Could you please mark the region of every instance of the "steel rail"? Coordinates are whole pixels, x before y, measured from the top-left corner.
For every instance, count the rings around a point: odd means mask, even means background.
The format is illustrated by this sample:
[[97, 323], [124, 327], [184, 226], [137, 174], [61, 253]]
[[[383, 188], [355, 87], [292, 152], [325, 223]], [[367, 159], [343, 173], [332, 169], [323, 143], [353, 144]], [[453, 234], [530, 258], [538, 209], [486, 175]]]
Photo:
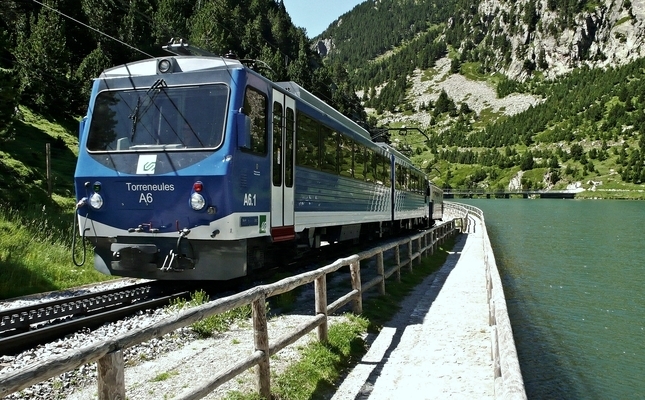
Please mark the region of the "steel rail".
[[120, 288], [74, 296], [62, 299], [33, 304], [33, 305], [10, 309], [0, 311], [0, 333], [14, 329], [27, 329], [34, 324], [77, 315], [84, 315], [108, 307], [120, 305], [125, 302], [132, 303], [143, 299], [149, 296], [153, 285], [148, 282]]
[[95, 328], [107, 322], [112, 322], [143, 309], [156, 308], [165, 304], [169, 304], [171, 300], [181, 297], [189, 297], [189, 291], [184, 291], [178, 293], [144, 301], [139, 302], [118, 308], [100, 311], [92, 315], [76, 318], [60, 323], [17, 334], [4, 338], [0, 338], [0, 355], [14, 354], [50, 340], [58, 338], [68, 333], [74, 332], [82, 328]]

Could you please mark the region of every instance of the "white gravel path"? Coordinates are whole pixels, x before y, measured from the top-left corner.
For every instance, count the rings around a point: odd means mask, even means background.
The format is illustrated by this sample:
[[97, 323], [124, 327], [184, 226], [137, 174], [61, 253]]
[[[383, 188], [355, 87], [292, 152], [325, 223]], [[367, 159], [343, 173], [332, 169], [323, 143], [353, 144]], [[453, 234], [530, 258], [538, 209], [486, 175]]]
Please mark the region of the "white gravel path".
[[468, 399], [494, 399], [494, 371], [491, 356], [491, 331], [488, 324], [488, 309], [482, 239], [481, 222], [475, 219], [474, 232], [460, 236], [448, 260], [439, 272], [427, 278], [403, 304], [400, 313], [387, 325], [374, 340], [368, 352], [341, 384], [332, 400], [361, 399], [443, 399], [447, 398]]

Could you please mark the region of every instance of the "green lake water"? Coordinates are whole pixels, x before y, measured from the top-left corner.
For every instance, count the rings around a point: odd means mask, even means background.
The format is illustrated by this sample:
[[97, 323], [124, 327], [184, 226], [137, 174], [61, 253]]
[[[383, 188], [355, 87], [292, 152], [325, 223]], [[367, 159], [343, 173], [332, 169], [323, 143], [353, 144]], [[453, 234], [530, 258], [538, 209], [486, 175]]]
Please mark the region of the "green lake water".
[[491, 242], [503, 283], [527, 395], [531, 399], [645, 399], [645, 234], [645, 201], [521, 199], [467, 200], [454, 200], [481, 208], [484, 213]]

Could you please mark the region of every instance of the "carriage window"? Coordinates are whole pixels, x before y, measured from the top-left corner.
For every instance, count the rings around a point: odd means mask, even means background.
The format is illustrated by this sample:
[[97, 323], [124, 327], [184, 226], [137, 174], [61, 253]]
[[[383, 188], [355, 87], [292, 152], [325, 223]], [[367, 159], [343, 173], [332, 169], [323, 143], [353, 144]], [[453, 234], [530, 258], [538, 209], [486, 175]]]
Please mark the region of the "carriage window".
[[243, 113], [251, 118], [251, 144], [250, 151], [258, 154], [265, 155], [267, 151], [267, 96], [250, 87], [246, 89]]
[[405, 172], [402, 166], [398, 164], [395, 163], [395, 171], [396, 175], [395, 184], [395, 189], [400, 190], [402, 190], [404, 185], [404, 176]]
[[403, 178], [403, 182], [402, 182], [404, 191], [405, 190], [408, 191], [410, 190], [410, 171], [408, 167], [404, 165], [403, 170], [404, 171]]
[[355, 143], [354, 162], [354, 178], [361, 180], [366, 180], [366, 156], [368, 149], [364, 147], [359, 143]]
[[402, 166], [403, 172], [402, 188], [407, 191], [409, 188], [409, 176], [410, 172], [407, 166]]
[[341, 176], [353, 177], [354, 165], [353, 155], [354, 141], [350, 138], [339, 134], [339, 155], [340, 167], [339, 171]]
[[338, 148], [338, 133], [326, 127], [323, 127], [322, 138], [323, 147], [322, 152], [322, 161], [321, 170], [328, 173], [338, 174], [338, 154], [337, 156]]
[[365, 159], [365, 178], [367, 182], [376, 182], [377, 178], [376, 177], [376, 153], [372, 149], [366, 148]]
[[321, 168], [319, 160], [320, 154], [320, 147], [318, 129], [317, 123], [309, 117], [299, 111], [298, 115], [297, 126], [297, 150], [296, 157], [297, 165], [317, 169]]
[[381, 166], [382, 161], [381, 156], [378, 152], [379, 151], [374, 151], [372, 154], [371, 165], [372, 163], [375, 182], [377, 182], [383, 184], [381, 172], [382, 167]]
[[387, 187], [391, 187], [391, 174], [390, 176], [391, 165], [390, 158], [385, 155], [379, 153], [378, 172], [380, 177], [379, 180]]
[[293, 187], [293, 179], [294, 175], [293, 173], [294, 147], [294, 132], [295, 118], [294, 111], [291, 107], [287, 107], [286, 112], [286, 129], [285, 154], [285, 186], [290, 188]]

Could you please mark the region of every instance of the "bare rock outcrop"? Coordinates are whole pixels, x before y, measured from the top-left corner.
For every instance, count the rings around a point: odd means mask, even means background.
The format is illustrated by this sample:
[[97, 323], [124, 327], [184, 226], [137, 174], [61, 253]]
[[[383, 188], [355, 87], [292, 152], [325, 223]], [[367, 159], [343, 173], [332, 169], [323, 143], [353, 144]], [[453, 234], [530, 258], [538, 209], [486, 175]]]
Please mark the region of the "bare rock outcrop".
[[[549, 79], [584, 65], [594, 68], [612, 66], [625, 64], [645, 56], [645, 0], [601, 0], [593, 10], [584, 10], [572, 18], [568, 16], [559, 8], [552, 10], [548, 7], [548, 0], [520, 0], [513, 2], [498, 0], [484, 0], [480, 3], [478, 11], [481, 23], [485, 25], [493, 43], [499, 36], [509, 41], [511, 46], [511, 60], [507, 65], [503, 65], [504, 52], [499, 48], [493, 49], [498, 64], [508, 77], [522, 80], [528, 76], [526, 68], [528, 63], [543, 71]], [[534, 12], [534, 23], [527, 23], [527, 12]]]

